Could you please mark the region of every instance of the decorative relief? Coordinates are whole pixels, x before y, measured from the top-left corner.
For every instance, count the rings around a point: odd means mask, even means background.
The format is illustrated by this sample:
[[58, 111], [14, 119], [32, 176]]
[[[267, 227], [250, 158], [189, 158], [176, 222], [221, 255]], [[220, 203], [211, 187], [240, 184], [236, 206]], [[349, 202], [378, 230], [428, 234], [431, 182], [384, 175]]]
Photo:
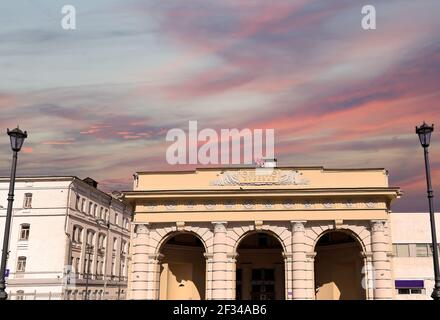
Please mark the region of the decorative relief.
[[254, 203], [253, 203], [249, 201], [248, 202], [244, 202], [243, 204], [244, 208], [250, 210], [248, 209], [253, 209], [255, 207]]
[[195, 208], [196, 204], [195, 203], [191, 201], [192, 202], [188, 202], [187, 205], [187, 209], [190, 209], [191, 210]]
[[334, 207], [334, 203], [329, 200], [326, 200], [323, 204], [324, 207], [328, 209], [328, 208], [332, 208]]
[[286, 170], [275, 169], [262, 172], [255, 170], [226, 171], [219, 174], [217, 179], [210, 182], [210, 185], [218, 186], [245, 185], [308, 185], [309, 181], [303, 178], [301, 173], [299, 171], [291, 170]]
[[177, 206], [176, 203], [177, 202], [172, 201], [170, 202], [169, 202], [165, 204], [165, 208], [170, 211], [175, 210]]
[[233, 209], [234, 207], [234, 202], [230, 201], [232, 200], [227, 200], [224, 205], [226, 209]]
[[268, 201], [264, 203], [264, 207], [267, 209], [272, 209], [273, 207], [273, 203], [270, 201]]
[[376, 203], [372, 201], [369, 201], [364, 204], [369, 208], [374, 208], [376, 207]]
[[151, 202], [147, 202], [149, 203], [146, 203], [146, 206], [147, 210], [152, 211], [155, 209], [155, 204]]
[[215, 204], [211, 202], [207, 202], [206, 204], [205, 202], [205, 207], [207, 210], [211, 210], [215, 209]]
[[305, 231], [305, 227], [304, 225], [306, 221], [291, 221], [293, 228], [292, 226], [293, 232], [303, 232]]
[[304, 205], [304, 208], [309, 209], [314, 207], [314, 206], [312, 202], [308, 200], [309, 201], [305, 201], [303, 205]]
[[149, 232], [148, 224], [137, 224], [136, 223], [134, 232], [137, 234], [148, 234]]
[[283, 205], [284, 208], [289, 209], [293, 207], [294, 205], [292, 202], [288, 201], [286, 202], [284, 202]]
[[354, 208], [355, 206], [355, 205], [351, 199], [347, 199], [349, 200], [346, 200], [345, 205], [346, 208]]

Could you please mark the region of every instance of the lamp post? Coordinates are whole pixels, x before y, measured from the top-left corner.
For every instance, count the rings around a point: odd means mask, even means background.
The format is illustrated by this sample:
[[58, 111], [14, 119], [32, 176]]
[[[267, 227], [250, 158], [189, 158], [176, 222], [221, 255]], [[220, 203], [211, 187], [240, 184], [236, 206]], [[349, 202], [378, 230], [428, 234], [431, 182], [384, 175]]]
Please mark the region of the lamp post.
[[420, 127], [416, 127], [416, 133], [418, 134], [421, 144], [424, 149], [425, 168], [426, 174], [428, 199], [430, 216], [431, 231], [433, 252], [434, 278], [434, 288], [431, 297], [435, 300], [440, 300], [440, 275], [439, 266], [438, 249], [436, 233], [435, 219], [433, 203], [433, 193], [431, 181], [429, 158], [429, 153], [428, 149], [430, 144], [431, 134], [434, 129], [433, 125], [429, 126], [424, 122]]
[[27, 138], [27, 132], [20, 130], [18, 126], [12, 130], [7, 129], [7, 133], [10, 138], [11, 147], [13, 152], [12, 166], [11, 170], [9, 190], [8, 197], [8, 203], [6, 219], [5, 225], [3, 245], [1, 262], [0, 273], [0, 300], [6, 300], [8, 296], [6, 292], [6, 284], [5, 280], [6, 272], [6, 266], [8, 254], [10, 228], [12, 216], [12, 210], [14, 197], [14, 193], [16, 172], [17, 160], [18, 152], [20, 151], [25, 139]]

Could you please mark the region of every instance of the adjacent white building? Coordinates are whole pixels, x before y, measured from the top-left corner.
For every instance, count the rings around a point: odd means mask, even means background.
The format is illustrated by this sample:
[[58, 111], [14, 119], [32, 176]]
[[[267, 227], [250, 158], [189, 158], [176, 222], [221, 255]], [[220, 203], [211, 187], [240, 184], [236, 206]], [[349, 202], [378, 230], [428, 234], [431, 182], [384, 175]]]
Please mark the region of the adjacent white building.
[[[396, 292], [395, 299], [409, 299], [413, 300], [426, 299], [432, 300], [430, 296], [432, 292], [434, 284], [434, 273], [432, 253], [432, 244], [429, 213], [391, 213], [391, 233], [393, 244], [393, 260], [394, 282]], [[436, 223], [437, 239], [440, 240], [440, 213], [435, 214]]]
[[[37, 177], [19, 177], [16, 182], [7, 267], [7, 291], [11, 299], [125, 299], [129, 258], [129, 247], [131, 212], [129, 208], [119, 200], [116, 192], [111, 195], [97, 189], [97, 182], [90, 178], [82, 180], [73, 176], [39, 176]], [[0, 178], [0, 247], [2, 244], [6, 213], [9, 178]]]

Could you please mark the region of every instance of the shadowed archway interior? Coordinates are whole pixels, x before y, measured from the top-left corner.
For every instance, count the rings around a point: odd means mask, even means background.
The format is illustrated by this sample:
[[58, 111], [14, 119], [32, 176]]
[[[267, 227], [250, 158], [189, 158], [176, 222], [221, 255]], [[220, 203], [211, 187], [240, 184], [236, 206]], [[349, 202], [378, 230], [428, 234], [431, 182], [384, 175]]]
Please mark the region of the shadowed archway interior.
[[363, 276], [362, 272], [363, 266], [363, 260], [361, 256], [362, 249], [357, 240], [347, 233], [339, 231], [333, 231], [322, 235], [315, 247], [316, 254], [315, 261], [315, 291], [317, 300], [363, 300], [367, 297], [363, 285]]
[[241, 300], [283, 300], [285, 296], [284, 271], [284, 260], [282, 254], [283, 250], [281, 244], [274, 236], [261, 232], [248, 234], [240, 243], [237, 250], [238, 256], [237, 260], [236, 285], [236, 299]]
[[164, 255], [161, 263], [160, 284], [160, 288], [159, 295], [161, 300], [201, 300], [205, 299], [205, 280], [206, 260], [204, 256], [205, 250], [203, 245], [200, 239], [192, 234], [188, 233], [180, 233], [169, 239], [163, 246], [159, 252]]

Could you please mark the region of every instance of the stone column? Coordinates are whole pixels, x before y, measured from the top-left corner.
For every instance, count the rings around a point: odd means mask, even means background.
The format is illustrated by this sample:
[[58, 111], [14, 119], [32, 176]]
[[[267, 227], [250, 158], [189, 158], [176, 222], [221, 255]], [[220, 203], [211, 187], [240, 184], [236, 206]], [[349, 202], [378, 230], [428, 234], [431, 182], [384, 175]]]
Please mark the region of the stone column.
[[213, 254], [211, 253], [204, 253], [204, 255], [206, 259], [206, 282], [205, 299], [208, 300], [212, 300], [212, 274], [213, 274], [212, 270], [213, 258]]
[[147, 282], [148, 282], [147, 286], [146, 299], [151, 300], [159, 300], [160, 281], [161, 265], [161, 261], [164, 256], [159, 253], [153, 254], [148, 255], [148, 263]]
[[292, 274], [293, 278], [292, 280], [293, 298], [295, 300], [300, 300], [307, 299], [307, 295], [308, 283], [306, 275], [307, 270], [306, 261], [305, 229], [304, 225], [307, 221], [291, 221], [292, 227], [292, 266], [293, 270]]
[[372, 242], [371, 240], [372, 252], [372, 262], [374, 270], [374, 299], [379, 300], [388, 299], [392, 299], [393, 295], [392, 277], [391, 272], [391, 267], [388, 255], [389, 247], [388, 239], [385, 233], [384, 228], [385, 220], [371, 220], [371, 234]]
[[292, 253], [287, 253], [283, 252], [284, 264], [285, 268], [285, 299], [288, 300], [293, 300], [293, 289], [292, 284], [293, 286], [292, 280], [293, 282], [292, 275], [293, 271], [292, 264]]
[[307, 299], [311, 300], [315, 300], [316, 298], [315, 283], [315, 276], [314, 267], [315, 267], [314, 263], [315, 257], [317, 253], [316, 252], [306, 253], [306, 266], [307, 272], [306, 270], [307, 288]]
[[363, 260], [364, 264], [362, 271], [363, 277], [362, 282], [362, 286], [365, 290], [366, 298], [367, 300], [371, 300], [374, 299], [374, 271], [372, 261], [372, 253], [370, 252], [361, 252], [361, 256]]
[[212, 300], [224, 300], [230, 298], [230, 285], [228, 282], [228, 272], [227, 249], [227, 237], [226, 222], [213, 222], [214, 230], [213, 256], [212, 265]]
[[131, 295], [132, 299], [147, 299], [148, 289], [148, 278], [147, 280], [148, 269], [149, 237], [149, 231], [148, 224], [140, 224], [135, 226], [135, 237], [133, 240], [132, 272], [131, 282], [131, 288], [132, 292]]

